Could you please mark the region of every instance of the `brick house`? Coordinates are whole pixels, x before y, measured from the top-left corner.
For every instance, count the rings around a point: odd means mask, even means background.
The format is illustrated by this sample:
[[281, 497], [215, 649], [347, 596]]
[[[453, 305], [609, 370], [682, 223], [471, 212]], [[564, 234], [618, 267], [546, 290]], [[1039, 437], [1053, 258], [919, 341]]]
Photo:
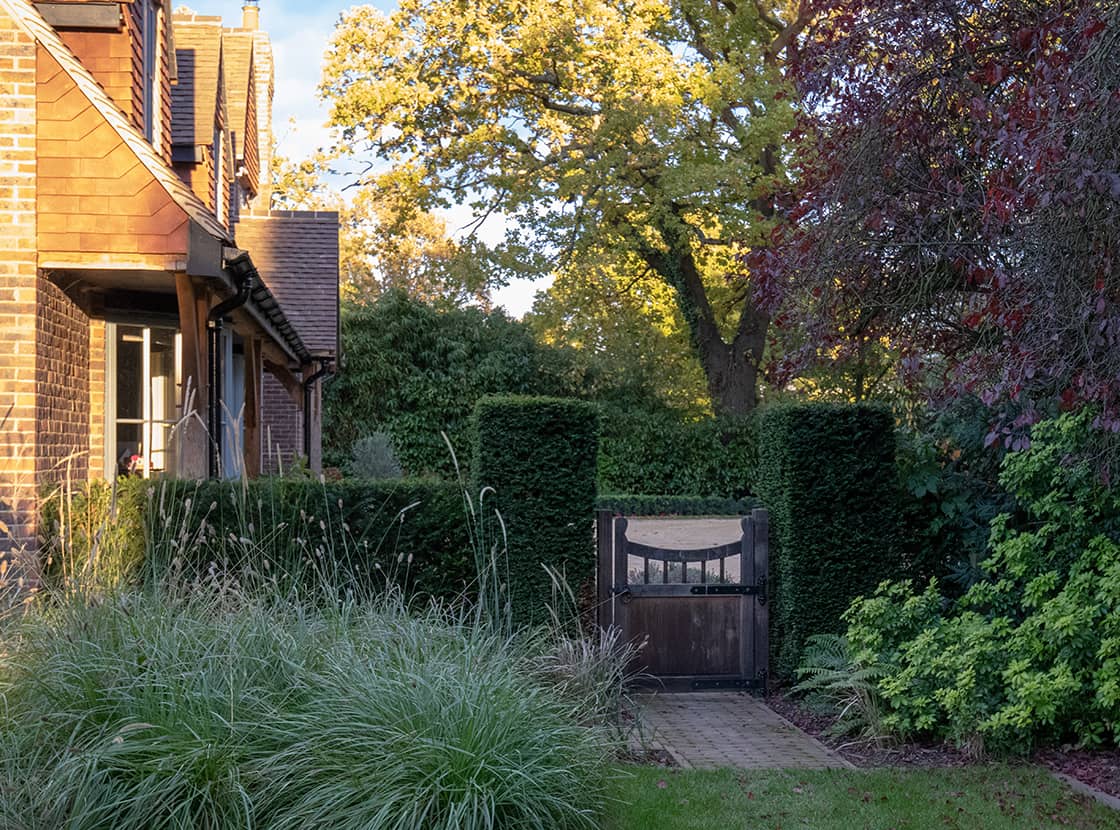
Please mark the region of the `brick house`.
[[256, 0], [246, 0], [240, 27], [226, 29], [220, 19], [170, 10], [170, 0], [123, 0], [116, 2], [0, 0], [0, 247], [0, 478], [0, 550], [34, 546], [36, 493], [49, 482], [121, 475], [199, 477], [259, 475], [302, 456], [319, 469], [322, 382], [338, 358], [338, 216], [330, 213], [269, 212], [273, 67], [268, 35], [260, 29]]

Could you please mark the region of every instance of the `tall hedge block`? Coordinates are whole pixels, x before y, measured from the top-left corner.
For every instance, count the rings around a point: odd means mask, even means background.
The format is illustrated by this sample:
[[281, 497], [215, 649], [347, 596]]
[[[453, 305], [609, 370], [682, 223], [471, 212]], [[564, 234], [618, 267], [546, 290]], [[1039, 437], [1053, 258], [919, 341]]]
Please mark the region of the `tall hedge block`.
[[807, 637], [819, 633], [842, 632], [841, 616], [855, 597], [871, 592], [881, 580], [897, 575], [900, 564], [894, 422], [888, 410], [870, 405], [806, 404], [771, 408], [761, 415], [758, 495], [770, 512], [771, 544], [771, 576], [774, 581], [775, 606], [772, 612], [774, 663], [778, 674], [787, 678], [794, 676]]
[[495, 488], [495, 503], [506, 526], [510, 578], [508, 587], [515, 625], [529, 625], [547, 620], [551, 581], [543, 566], [562, 572], [575, 590], [594, 576], [595, 552], [592, 532], [596, 495], [596, 474], [599, 432], [598, 408], [586, 402], [557, 398], [505, 396], [482, 398], [475, 411], [474, 472], [478, 486]]

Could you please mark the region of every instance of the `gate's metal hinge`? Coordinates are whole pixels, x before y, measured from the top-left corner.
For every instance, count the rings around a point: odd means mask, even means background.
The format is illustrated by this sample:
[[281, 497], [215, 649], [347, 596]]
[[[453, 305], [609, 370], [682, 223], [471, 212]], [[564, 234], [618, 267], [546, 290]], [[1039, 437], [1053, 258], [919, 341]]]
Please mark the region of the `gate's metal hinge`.
[[691, 587], [690, 593], [694, 595], [741, 595], [756, 596], [761, 604], [766, 604], [768, 598], [767, 591], [767, 583], [765, 577], [759, 583], [751, 585], [696, 585]]

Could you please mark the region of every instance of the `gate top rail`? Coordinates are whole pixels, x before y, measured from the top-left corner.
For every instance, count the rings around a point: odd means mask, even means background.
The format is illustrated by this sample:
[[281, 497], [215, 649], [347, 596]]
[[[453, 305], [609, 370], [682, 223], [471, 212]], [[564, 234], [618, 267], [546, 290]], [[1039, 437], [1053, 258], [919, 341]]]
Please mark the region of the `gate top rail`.
[[[723, 545], [692, 549], [675, 549], [652, 546], [632, 541], [627, 537], [623, 537], [629, 554], [637, 557], [654, 561], [669, 562], [685, 562], [690, 563], [711, 561], [732, 557], [742, 553], [742, 541], [738, 540]], [[621, 517], [614, 520], [618, 523], [616, 532], [625, 533], [629, 523], [626, 518]], [[745, 517], [740, 523], [746, 533], [751, 522], [751, 517]]]

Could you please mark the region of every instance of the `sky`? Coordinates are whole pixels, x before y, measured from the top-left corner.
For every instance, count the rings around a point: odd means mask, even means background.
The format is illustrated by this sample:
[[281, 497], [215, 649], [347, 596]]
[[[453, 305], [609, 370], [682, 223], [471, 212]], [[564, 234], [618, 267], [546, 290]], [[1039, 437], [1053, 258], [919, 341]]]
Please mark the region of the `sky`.
[[[259, 0], [261, 27], [270, 33], [275, 56], [276, 80], [273, 121], [280, 153], [295, 160], [306, 158], [318, 148], [330, 143], [329, 131], [324, 127], [329, 114], [326, 106], [320, 103], [316, 93], [323, 55], [333, 28], [343, 12], [356, 4], [335, 0]], [[495, 302], [517, 318], [531, 307], [535, 292], [546, 287], [544, 282], [519, 281], [493, 293]], [[175, 6], [185, 5], [201, 14], [222, 16], [226, 26], [240, 25], [242, 0], [188, 0]], [[444, 214], [452, 231], [465, 225], [472, 217], [464, 208]], [[388, 12], [396, 7], [392, 0], [378, 0], [369, 4]], [[500, 233], [500, 228], [491, 228], [491, 233]]]

